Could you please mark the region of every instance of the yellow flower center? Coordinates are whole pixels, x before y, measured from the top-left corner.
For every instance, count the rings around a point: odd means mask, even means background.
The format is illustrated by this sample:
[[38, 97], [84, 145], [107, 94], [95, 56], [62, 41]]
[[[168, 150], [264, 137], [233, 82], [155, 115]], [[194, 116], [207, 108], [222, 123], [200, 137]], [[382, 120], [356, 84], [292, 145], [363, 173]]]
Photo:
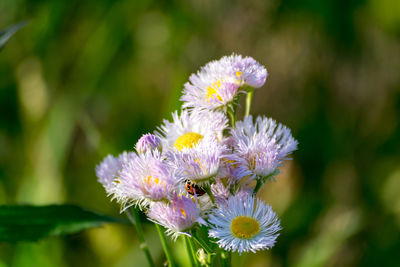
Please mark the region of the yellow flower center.
[[239, 79], [242, 75], [242, 72], [240, 71], [236, 71], [236, 75]]
[[239, 216], [232, 220], [231, 225], [231, 230], [234, 236], [238, 238], [245, 239], [249, 239], [260, 232], [260, 225], [258, 221], [252, 218], [245, 216]]
[[218, 90], [221, 88], [221, 84], [222, 84], [220, 80], [219, 81], [213, 82], [212, 85], [207, 87], [207, 91], [206, 96], [207, 94], [207, 101], [210, 102], [210, 98], [217, 99], [220, 101], [222, 101], [222, 97], [218, 94]]
[[187, 133], [186, 133], [177, 138], [174, 144], [174, 147], [180, 151], [185, 148], [192, 148], [197, 144], [203, 139], [203, 135], [197, 133], [191, 132]]

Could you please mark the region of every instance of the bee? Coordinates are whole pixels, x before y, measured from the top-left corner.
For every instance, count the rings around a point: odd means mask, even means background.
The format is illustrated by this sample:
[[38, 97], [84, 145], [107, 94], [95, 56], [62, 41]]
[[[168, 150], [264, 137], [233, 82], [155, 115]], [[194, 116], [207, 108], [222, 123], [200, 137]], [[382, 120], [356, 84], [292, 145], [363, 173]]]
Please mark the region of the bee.
[[185, 189], [189, 194], [194, 195], [201, 196], [205, 194], [206, 193], [202, 188], [195, 184], [190, 182], [190, 180], [186, 180], [185, 185]]

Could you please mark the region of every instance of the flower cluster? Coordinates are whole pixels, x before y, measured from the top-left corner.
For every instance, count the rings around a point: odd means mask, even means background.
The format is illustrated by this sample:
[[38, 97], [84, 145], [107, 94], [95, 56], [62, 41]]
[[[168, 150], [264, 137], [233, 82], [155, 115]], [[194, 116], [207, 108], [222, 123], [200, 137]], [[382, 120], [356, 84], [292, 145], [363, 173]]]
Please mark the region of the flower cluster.
[[[195, 74], [191, 75], [183, 90], [183, 110], [172, 112], [172, 121], [165, 120], [153, 133], [143, 135], [135, 145], [136, 152], [125, 152], [117, 157], [108, 156], [96, 168], [98, 180], [104, 187], [107, 193], [120, 203], [123, 211], [133, 205], [145, 212], [149, 220], [165, 227], [168, 233], [176, 239], [179, 235], [194, 236], [198, 229], [206, 229], [208, 234], [208, 243], [218, 245], [223, 251], [252, 252], [271, 248], [275, 243], [281, 229], [279, 219], [271, 207], [256, 197], [257, 192], [267, 180], [274, 179], [281, 165], [297, 147], [297, 141], [292, 137], [290, 129], [265, 116], [254, 118], [247, 113], [243, 119], [236, 121], [236, 106], [241, 95], [247, 95], [250, 101], [255, 89], [264, 85], [267, 77], [266, 68], [250, 57], [243, 57], [239, 55], [231, 55], [208, 63]], [[251, 110], [249, 105], [245, 110]]]

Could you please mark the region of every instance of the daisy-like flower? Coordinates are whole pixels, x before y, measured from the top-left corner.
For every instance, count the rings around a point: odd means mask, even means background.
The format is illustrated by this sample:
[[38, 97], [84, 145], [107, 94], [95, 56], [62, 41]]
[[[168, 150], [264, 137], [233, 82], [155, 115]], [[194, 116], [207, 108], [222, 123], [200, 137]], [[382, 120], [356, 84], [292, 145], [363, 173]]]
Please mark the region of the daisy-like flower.
[[218, 60], [209, 62], [196, 73], [191, 75], [188, 82], [184, 85], [183, 95], [180, 101], [184, 101], [183, 107], [194, 108], [215, 109], [226, 106], [232, 102], [240, 91], [240, 86], [246, 85], [257, 88], [263, 86], [267, 77], [267, 70], [251, 57], [243, 57], [239, 55], [232, 54], [231, 56], [225, 56]]
[[136, 157], [136, 154], [132, 152], [123, 152], [117, 157], [113, 157], [112, 155], [108, 155], [100, 164], [96, 166], [96, 176], [98, 177], [98, 181], [103, 185], [105, 189], [108, 194], [112, 194], [115, 186], [115, 180], [119, 176], [119, 172], [121, 171], [123, 164]]
[[233, 70], [235, 74], [241, 85], [247, 85], [251, 87], [258, 88], [264, 85], [268, 74], [266, 68], [260, 64], [255, 60], [251, 57], [243, 57], [240, 55], [233, 55], [229, 57], [225, 57], [225, 64], [233, 64]]
[[184, 102], [183, 107], [196, 108], [196, 107], [210, 109], [216, 109], [221, 107], [226, 106], [233, 101], [235, 97], [238, 93], [239, 85], [231, 80], [229, 76], [216, 78], [213, 74], [202, 71], [198, 72], [200, 73], [190, 75], [189, 81], [184, 86], [183, 95], [180, 100]]
[[146, 151], [150, 151], [157, 150], [155, 149], [161, 150], [161, 141], [159, 137], [152, 134], [144, 134], [138, 141], [135, 146], [136, 151], [140, 154], [143, 153], [145, 153]]
[[182, 110], [180, 115], [176, 112], [172, 113], [173, 122], [171, 122], [164, 120], [163, 124], [155, 134], [161, 139], [163, 151], [177, 150], [179, 151], [185, 148], [191, 148], [202, 142], [203, 138], [212, 136], [222, 140], [223, 136], [223, 130], [227, 128], [228, 121], [225, 115], [221, 112], [213, 112], [209, 111], [200, 112], [197, 110], [193, 110], [190, 112], [186, 110]]
[[157, 202], [150, 206], [150, 208], [147, 214], [150, 219], [155, 222], [167, 228], [167, 234], [171, 235], [175, 240], [180, 234], [184, 234], [190, 236], [187, 232], [189, 230], [197, 223], [202, 224], [207, 224], [200, 216], [200, 210], [198, 206], [194, 200], [188, 197], [182, 195], [180, 196], [175, 195], [171, 198], [169, 203], [165, 202]]
[[242, 121], [238, 121], [235, 128], [230, 131], [234, 140], [234, 153], [228, 156], [229, 159], [234, 161], [237, 165], [237, 177], [244, 177], [248, 176], [250, 180], [259, 177], [266, 177], [275, 173], [283, 160], [288, 159], [288, 155], [297, 149], [297, 141], [292, 137], [290, 129], [283, 125], [278, 123], [272, 119], [264, 117], [258, 117], [254, 124], [252, 116], [248, 116]]
[[208, 221], [210, 225], [209, 236], [217, 239], [218, 245], [225, 250], [237, 252], [241, 253], [250, 251], [254, 253], [259, 250], [264, 250], [273, 247], [279, 234], [278, 231], [281, 230], [280, 222], [277, 216], [270, 206], [250, 195], [240, 197], [230, 197], [225, 204], [219, 206], [210, 216]]
[[114, 194], [123, 207], [125, 209], [132, 205], [137, 205], [141, 208], [148, 206], [151, 202], [158, 201], [167, 200], [174, 188], [174, 186], [177, 180], [175, 170], [164, 162], [160, 152], [156, 151], [149, 151], [134, 158], [125, 163], [120, 173], [119, 178], [115, 181]]
[[210, 136], [205, 138], [198, 145], [191, 148], [185, 148], [180, 151], [170, 152], [168, 156], [174, 164], [176, 168], [180, 173], [183, 181], [188, 180], [199, 186], [208, 185], [217, 174], [220, 166], [220, 160], [226, 148], [221, 143], [217, 141], [215, 137]]

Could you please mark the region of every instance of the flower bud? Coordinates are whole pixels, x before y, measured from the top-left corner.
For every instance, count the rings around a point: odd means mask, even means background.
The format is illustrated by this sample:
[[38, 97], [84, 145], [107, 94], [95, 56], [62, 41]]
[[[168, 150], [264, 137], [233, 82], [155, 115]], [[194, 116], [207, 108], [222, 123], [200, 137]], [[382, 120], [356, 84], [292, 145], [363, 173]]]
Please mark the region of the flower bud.
[[136, 144], [135, 147], [136, 151], [140, 154], [144, 153], [149, 150], [152, 151], [156, 149], [161, 149], [161, 142], [160, 138], [152, 134], [144, 134], [139, 140]]

